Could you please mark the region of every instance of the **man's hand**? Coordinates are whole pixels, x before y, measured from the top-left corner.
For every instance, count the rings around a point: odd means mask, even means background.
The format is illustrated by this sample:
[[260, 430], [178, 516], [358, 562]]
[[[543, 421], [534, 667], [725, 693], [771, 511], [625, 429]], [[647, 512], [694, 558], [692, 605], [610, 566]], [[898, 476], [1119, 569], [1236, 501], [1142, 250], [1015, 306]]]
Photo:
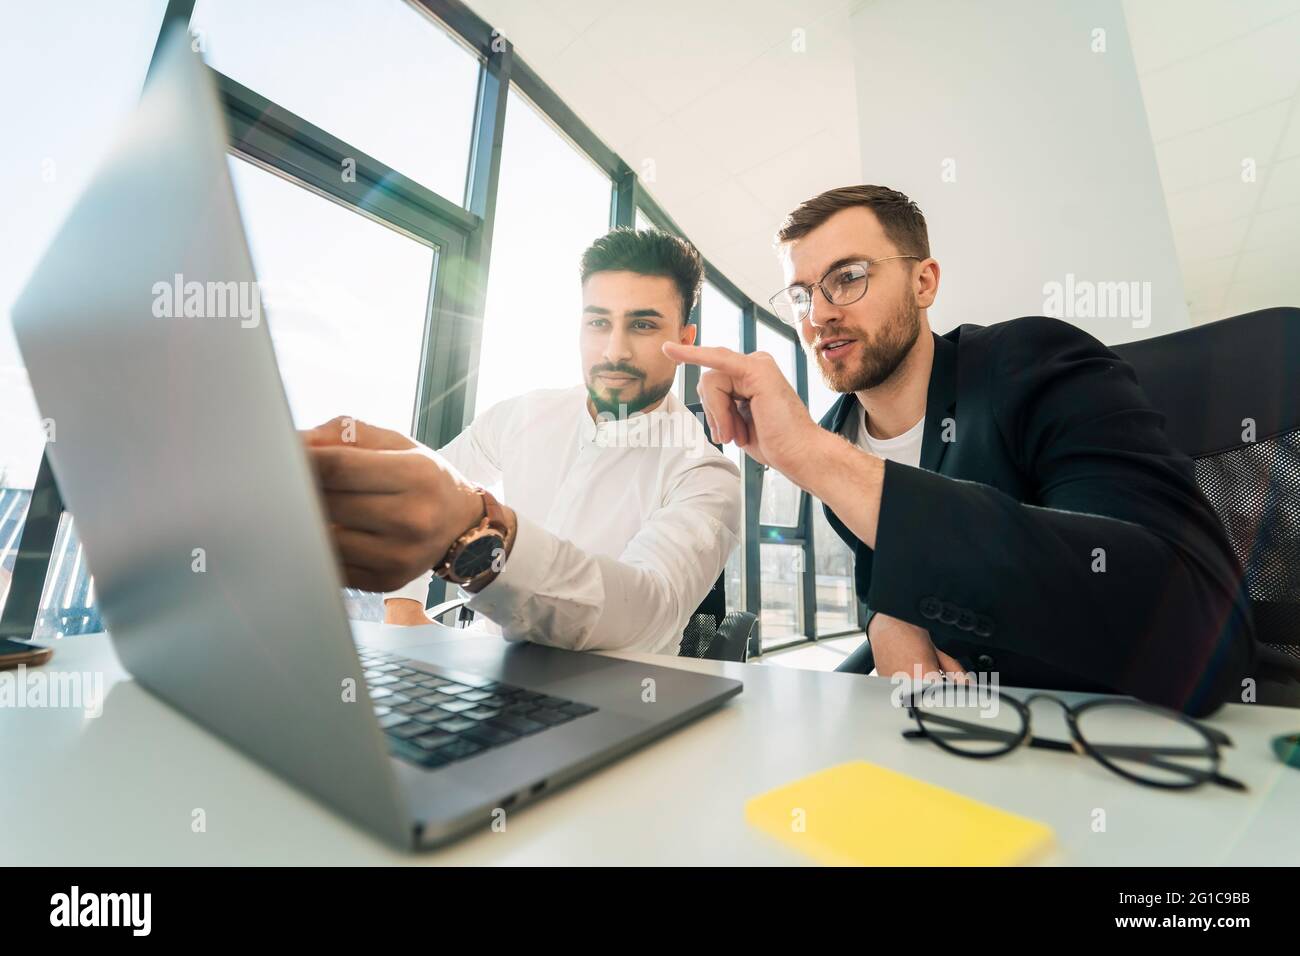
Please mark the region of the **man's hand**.
[[662, 349], [672, 359], [708, 368], [700, 377], [698, 391], [713, 439], [719, 443], [731, 441], [760, 463], [776, 469], [802, 489], [825, 503], [866, 546], [875, 549], [884, 474], [884, 461], [861, 450], [815, 423], [771, 356], [761, 352], [742, 354], [723, 348], [707, 348], [668, 343]]
[[919, 666], [921, 678], [925, 679], [945, 673], [961, 681], [965, 680], [965, 668], [956, 660], [935, 647], [925, 629], [877, 612], [872, 618], [867, 632], [878, 676], [891, 677], [900, 674], [914, 680]]
[[809, 444], [821, 431], [772, 357], [764, 352], [741, 354], [725, 348], [690, 346], [670, 341], [663, 346], [665, 354], [676, 361], [699, 365], [707, 369], [699, 378], [698, 392], [713, 440], [719, 443], [733, 442], [759, 463], [776, 469], [799, 483], [796, 474], [805, 457]]
[[433, 452], [402, 434], [344, 417], [335, 419], [302, 434], [322, 494], [347, 585], [369, 591], [395, 591], [442, 560], [454, 540], [481, 520], [485, 509], [481, 498], [467, 481]]
[[384, 623], [393, 625], [406, 626], [417, 626], [432, 623], [431, 619], [426, 613], [422, 602], [405, 598], [390, 598], [384, 601]]

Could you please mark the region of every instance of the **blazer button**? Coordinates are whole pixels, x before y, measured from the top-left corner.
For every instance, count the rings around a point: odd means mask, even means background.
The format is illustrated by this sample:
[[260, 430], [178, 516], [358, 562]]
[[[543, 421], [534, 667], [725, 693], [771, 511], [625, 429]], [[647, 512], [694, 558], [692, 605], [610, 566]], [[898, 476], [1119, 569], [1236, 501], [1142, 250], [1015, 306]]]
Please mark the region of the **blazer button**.
[[994, 661], [992, 657], [986, 654], [981, 654], [976, 659], [977, 669], [982, 672], [991, 672], [994, 665]]
[[968, 609], [962, 609], [956, 622], [956, 626], [963, 631], [973, 631], [976, 621], [976, 616], [974, 612]]
[[994, 623], [991, 618], [984, 616], [977, 616], [974, 632], [977, 636], [984, 637], [990, 637], [994, 632]]
[[940, 623], [947, 625], [953, 625], [957, 622], [960, 610], [956, 605], [947, 602], [943, 602], [941, 608], [939, 619]]
[[937, 597], [931, 596], [926, 596], [920, 603], [920, 610], [922, 615], [928, 619], [934, 619], [938, 617], [942, 608], [942, 604]]

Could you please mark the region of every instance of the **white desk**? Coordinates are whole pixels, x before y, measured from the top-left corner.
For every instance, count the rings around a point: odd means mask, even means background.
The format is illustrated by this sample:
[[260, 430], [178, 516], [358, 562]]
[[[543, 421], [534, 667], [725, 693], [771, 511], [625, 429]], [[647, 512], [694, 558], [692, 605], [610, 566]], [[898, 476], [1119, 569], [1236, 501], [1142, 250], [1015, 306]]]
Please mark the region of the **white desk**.
[[[1124, 781], [1093, 761], [1070, 754], [1023, 750], [1002, 759], [979, 761], [950, 756], [931, 744], [902, 739], [907, 715], [889, 705], [890, 683], [882, 679], [779, 667], [676, 660], [677, 665], [743, 679], [745, 691], [718, 712], [510, 816], [504, 832], [482, 831], [438, 852], [409, 856], [390, 849], [154, 699], [123, 672], [104, 634], [62, 639], [50, 666], [60, 671], [103, 671], [107, 695], [102, 716], [88, 720], [80, 710], [0, 708], [0, 817], [7, 821], [0, 865], [217, 864], [778, 864], [807, 862], [746, 825], [742, 809], [747, 798], [821, 768], [848, 760], [867, 759], [1047, 823], [1056, 830], [1059, 848], [1047, 862], [1090, 864], [1300, 864], [1300, 771], [1277, 762], [1268, 745], [1272, 735], [1300, 730], [1300, 711], [1233, 705], [1212, 721], [1238, 744], [1225, 758], [1225, 772], [1249, 784], [1246, 795], [1209, 785], [1190, 792], [1162, 792]], [[400, 649], [465, 636], [436, 626], [408, 630], [364, 625], [358, 628], [368, 642]], [[1065, 739], [1064, 721], [1055, 707], [1035, 705], [1036, 731]], [[1093, 808], [1106, 810], [1107, 832], [1092, 832]], [[206, 811], [206, 833], [190, 830], [195, 807]]]

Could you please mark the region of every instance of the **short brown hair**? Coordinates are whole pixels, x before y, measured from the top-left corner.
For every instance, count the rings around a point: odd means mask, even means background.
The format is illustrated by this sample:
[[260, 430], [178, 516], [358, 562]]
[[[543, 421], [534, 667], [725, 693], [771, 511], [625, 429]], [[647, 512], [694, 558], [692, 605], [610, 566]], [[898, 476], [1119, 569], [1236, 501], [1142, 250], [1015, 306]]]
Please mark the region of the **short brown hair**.
[[700, 293], [704, 271], [702, 258], [694, 246], [685, 240], [659, 230], [619, 227], [599, 238], [583, 253], [580, 265], [581, 280], [584, 284], [591, 274], [607, 271], [629, 271], [643, 275], [668, 277], [674, 282], [683, 306], [682, 323], [689, 323], [692, 311]]
[[803, 237], [841, 210], [858, 206], [868, 207], [879, 221], [886, 236], [902, 253], [928, 259], [930, 255], [926, 222], [917, 204], [901, 192], [879, 185], [855, 185], [831, 189], [803, 202], [786, 217], [776, 235], [778, 246]]

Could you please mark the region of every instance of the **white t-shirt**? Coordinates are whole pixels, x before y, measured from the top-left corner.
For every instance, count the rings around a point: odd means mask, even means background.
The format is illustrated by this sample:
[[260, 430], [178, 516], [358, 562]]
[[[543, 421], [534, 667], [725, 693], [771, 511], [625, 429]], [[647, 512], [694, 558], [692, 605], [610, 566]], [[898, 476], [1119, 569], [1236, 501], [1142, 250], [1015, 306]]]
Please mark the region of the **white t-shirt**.
[[867, 429], [865, 408], [858, 402], [856, 416], [850, 415], [846, 420], [843, 434], [858, 447], [878, 457], [915, 467], [920, 463], [925, 420], [924, 415], [909, 429], [896, 437], [885, 439], [873, 438]]

